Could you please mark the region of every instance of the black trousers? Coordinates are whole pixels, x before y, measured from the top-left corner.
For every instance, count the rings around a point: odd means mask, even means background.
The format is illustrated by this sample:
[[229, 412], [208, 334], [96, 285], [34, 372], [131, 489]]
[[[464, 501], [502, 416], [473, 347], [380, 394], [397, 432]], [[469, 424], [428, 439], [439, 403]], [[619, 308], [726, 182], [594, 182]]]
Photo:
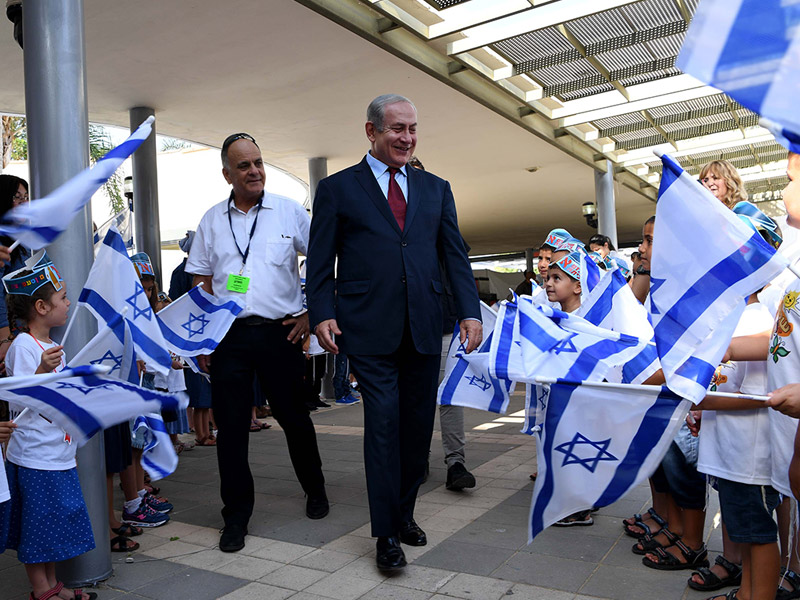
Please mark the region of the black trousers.
[[291, 343], [286, 339], [290, 329], [277, 323], [250, 325], [235, 322], [211, 357], [212, 406], [218, 430], [216, 450], [219, 464], [221, 497], [223, 504], [222, 515], [226, 524], [247, 525], [254, 506], [254, 484], [248, 461], [249, 429], [254, 396], [253, 383], [255, 375], [268, 399], [273, 415], [283, 429], [294, 469], [303, 490], [308, 494], [321, 493], [324, 489], [324, 480], [314, 427], [304, 402], [304, 358], [300, 345]]
[[412, 519], [417, 493], [423, 479], [433, 430], [440, 356], [422, 354], [416, 351], [408, 326], [399, 348], [390, 355], [347, 355], [360, 386], [363, 400], [365, 422], [364, 443], [365, 464], [372, 533], [375, 537], [397, 535], [401, 524]]

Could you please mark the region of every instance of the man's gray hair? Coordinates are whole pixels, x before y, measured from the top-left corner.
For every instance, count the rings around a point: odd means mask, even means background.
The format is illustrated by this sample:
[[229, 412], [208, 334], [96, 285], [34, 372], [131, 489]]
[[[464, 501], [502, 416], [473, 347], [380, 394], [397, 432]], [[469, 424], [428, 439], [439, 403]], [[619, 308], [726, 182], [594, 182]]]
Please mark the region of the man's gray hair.
[[396, 94], [386, 94], [377, 97], [371, 101], [367, 109], [367, 121], [372, 123], [379, 132], [384, 130], [385, 109], [388, 105], [399, 103], [408, 103], [416, 110], [416, 108], [412, 102], [404, 96]]

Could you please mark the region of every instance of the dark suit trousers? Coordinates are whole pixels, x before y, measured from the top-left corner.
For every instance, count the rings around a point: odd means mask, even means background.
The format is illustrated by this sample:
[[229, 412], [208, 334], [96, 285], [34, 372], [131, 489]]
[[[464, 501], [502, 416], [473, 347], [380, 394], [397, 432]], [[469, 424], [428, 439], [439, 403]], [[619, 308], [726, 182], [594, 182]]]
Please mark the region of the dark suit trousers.
[[365, 424], [364, 441], [365, 464], [372, 533], [375, 537], [397, 535], [402, 522], [412, 519], [417, 493], [423, 479], [433, 430], [440, 355], [419, 354], [415, 348], [407, 324], [403, 340], [395, 353], [387, 355], [348, 355], [351, 367], [358, 380], [363, 398]]
[[324, 491], [324, 482], [314, 426], [304, 402], [304, 359], [301, 346], [290, 343], [286, 338], [291, 328], [279, 324], [245, 325], [236, 321], [211, 357], [212, 408], [218, 429], [217, 450], [223, 506], [222, 513], [225, 523], [246, 526], [254, 508], [254, 484], [248, 461], [249, 431], [254, 397], [253, 382], [257, 374], [262, 389], [268, 399], [273, 415], [284, 431], [294, 470], [303, 489], [308, 495]]

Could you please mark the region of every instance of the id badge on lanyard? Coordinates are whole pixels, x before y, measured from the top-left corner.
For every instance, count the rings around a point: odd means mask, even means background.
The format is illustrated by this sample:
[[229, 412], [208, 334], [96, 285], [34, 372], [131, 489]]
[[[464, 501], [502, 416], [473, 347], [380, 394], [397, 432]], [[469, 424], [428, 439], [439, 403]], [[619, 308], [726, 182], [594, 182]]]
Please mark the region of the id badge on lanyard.
[[237, 293], [246, 293], [249, 287], [250, 277], [244, 276], [243, 273], [250, 250], [250, 246], [253, 238], [261, 208], [263, 203], [263, 196], [255, 207], [257, 210], [249, 235], [248, 243], [246, 248], [243, 252], [237, 242], [233, 229], [231, 213], [231, 203], [233, 199], [233, 191], [229, 199], [228, 210], [229, 223], [234, 243], [242, 258], [242, 267], [238, 274], [232, 273], [228, 275], [226, 290]]

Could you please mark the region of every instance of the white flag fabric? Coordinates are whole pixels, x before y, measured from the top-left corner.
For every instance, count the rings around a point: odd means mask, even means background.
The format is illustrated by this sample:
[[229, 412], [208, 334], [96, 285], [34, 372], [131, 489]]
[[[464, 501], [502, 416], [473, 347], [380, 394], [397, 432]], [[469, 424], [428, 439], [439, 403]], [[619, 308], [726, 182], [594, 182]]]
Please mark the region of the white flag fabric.
[[[96, 433], [114, 425], [130, 420], [142, 414], [164, 410], [184, 410], [188, 404], [187, 398], [142, 388], [119, 379], [95, 375], [83, 375], [76, 377], [37, 384], [31, 383], [6, 388], [4, 383], [0, 384], [0, 398], [31, 409], [45, 416], [71, 436], [78, 445], [83, 445]], [[67, 368], [61, 374], [73, 375], [83, 372], [104, 372], [107, 368], [99, 366]]]
[[796, 0], [703, 0], [698, 7], [684, 41], [676, 66], [684, 72], [723, 91], [747, 108], [796, 132], [800, 132], [800, 114], [797, 110], [797, 99], [800, 95], [800, 6]]
[[121, 314], [117, 314], [106, 326], [101, 328], [95, 337], [70, 361], [70, 365], [102, 365], [110, 368], [106, 376], [115, 377], [134, 384], [138, 384], [139, 378], [135, 352], [129, 329]]
[[[663, 170], [657, 207], [651, 264], [650, 311], [659, 357], [668, 387], [679, 395], [697, 403], [704, 397], [716, 367], [720, 363], [744, 307], [744, 297], [760, 289], [787, 267], [787, 260], [729, 210], [697, 181], [686, 173], [671, 157], [663, 155]], [[676, 248], [702, 250], [674, 252]]]
[[[124, 318], [128, 324], [133, 342], [138, 355], [155, 371], [165, 375], [169, 372], [172, 360], [155, 314], [151, 307], [132, 262], [129, 259], [123, 240], [117, 231], [112, 228], [106, 234], [78, 301], [87, 307], [95, 316], [102, 325], [108, 325], [127, 308]], [[122, 331], [116, 328], [117, 338], [123, 341]]]
[[196, 286], [157, 313], [157, 318], [168, 349], [175, 354], [184, 357], [190, 357], [213, 352], [226, 334], [237, 316], [244, 308], [238, 299], [220, 299], [204, 291], [200, 286]]
[[52, 243], [69, 225], [73, 219], [90, 200], [92, 196], [113, 174], [117, 169], [141, 144], [151, 134], [154, 117], [150, 116], [123, 142], [111, 150], [91, 167], [82, 171], [45, 197], [16, 207], [5, 213], [0, 221], [0, 235], [6, 235], [16, 240], [29, 249], [40, 249]]
[[141, 464], [150, 476], [151, 480], [159, 480], [173, 473], [178, 466], [178, 457], [165, 426], [163, 419], [159, 413], [150, 413], [136, 417], [133, 428], [136, 433], [140, 430], [143, 434], [144, 442]]
[[543, 422], [537, 444], [538, 474], [533, 494], [530, 515], [529, 542], [548, 526], [574, 512], [612, 504], [649, 477], [657, 468], [684, 419], [690, 404], [666, 388], [654, 386], [651, 392], [632, 387], [625, 390], [591, 387], [565, 381], [550, 385]]
[[469, 407], [502, 414], [506, 411], [513, 386], [512, 382], [494, 377], [489, 372], [489, 348], [492, 342], [493, 331], [497, 315], [489, 306], [481, 301], [481, 318], [483, 326], [483, 340], [479, 348], [468, 354], [464, 354], [464, 349], [459, 340], [459, 329], [457, 325], [449, 348], [445, 366], [445, 376], [438, 389], [437, 398], [439, 404]]
[[[608, 272], [590, 293], [576, 313], [594, 325], [643, 339], [653, 340], [654, 332], [646, 309], [635, 297], [620, 270], [616, 268]], [[643, 348], [642, 352], [620, 368], [617, 373], [610, 374], [616, 382], [639, 384], [643, 382], [661, 368], [655, 345], [648, 345]]]
[[613, 367], [624, 364], [642, 351], [649, 341], [595, 326], [575, 314], [568, 314], [545, 306], [535, 307], [525, 302], [519, 302], [519, 317], [520, 339], [525, 374], [519, 380], [534, 384], [537, 377], [580, 381], [601, 381]]
[[133, 239], [133, 217], [132, 212], [127, 208], [125, 208], [113, 216], [96, 230], [94, 234], [94, 238], [95, 254], [100, 248], [103, 240], [107, 232], [113, 227], [119, 232], [127, 249], [132, 250], [134, 246]]

